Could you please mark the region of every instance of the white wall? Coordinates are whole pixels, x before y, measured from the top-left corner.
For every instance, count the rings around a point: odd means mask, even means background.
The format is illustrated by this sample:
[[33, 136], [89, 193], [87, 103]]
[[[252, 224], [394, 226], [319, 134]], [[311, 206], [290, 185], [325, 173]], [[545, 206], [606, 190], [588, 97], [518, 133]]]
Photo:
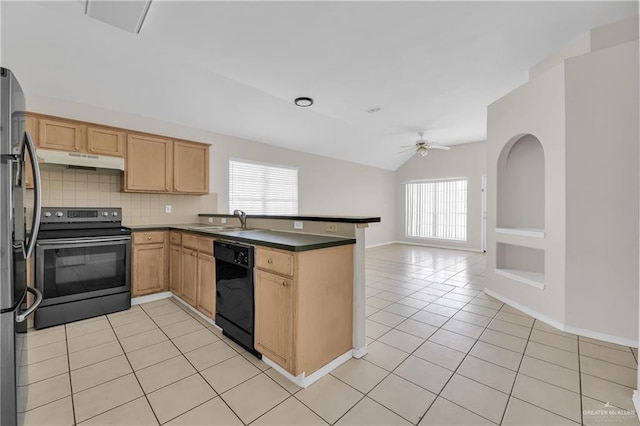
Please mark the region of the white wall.
[[[422, 157], [415, 155], [396, 171], [396, 206], [397, 240], [422, 244], [465, 249], [481, 250], [481, 176], [486, 173], [486, 142], [477, 142], [453, 146], [450, 151], [438, 150], [430, 150], [428, 156]], [[467, 197], [467, 241], [463, 242], [418, 238], [409, 238], [405, 236], [405, 194], [403, 182], [414, 180], [451, 178], [464, 177], [468, 178]]]
[[[367, 216], [381, 216], [381, 223], [371, 224], [366, 233], [366, 244], [371, 245], [385, 243], [395, 239], [395, 211], [392, 201], [395, 196], [395, 172], [259, 143], [131, 114], [113, 111], [63, 100], [34, 96], [27, 95], [27, 105], [29, 111], [164, 135], [207, 143], [211, 143], [211, 173], [210, 192], [218, 194], [218, 213], [228, 213], [228, 161], [230, 157], [297, 167], [299, 171], [299, 214]], [[217, 213], [209, 211], [200, 213]]]
[[567, 223], [566, 228], [566, 321], [567, 325], [615, 335], [633, 341], [637, 338], [638, 324], [634, 319], [638, 317], [638, 223], [639, 209], [638, 116], [639, 112], [638, 79], [638, 42], [634, 41], [566, 60], [566, 121], [567, 125], [566, 192]]

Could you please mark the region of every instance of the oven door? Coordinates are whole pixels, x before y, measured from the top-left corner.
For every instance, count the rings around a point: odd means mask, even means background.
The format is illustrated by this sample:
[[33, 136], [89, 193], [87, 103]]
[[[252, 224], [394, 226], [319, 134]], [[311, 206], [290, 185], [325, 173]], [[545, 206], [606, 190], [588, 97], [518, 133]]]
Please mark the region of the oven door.
[[102, 237], [71, 239], [61, 239], [39, 240], [36, 245], [36, 288], [41, 291], [43, 298], [42, 307], [47, 306], [130, 291], [131, 287], [131, 236], [122, 236], [120, 237]]

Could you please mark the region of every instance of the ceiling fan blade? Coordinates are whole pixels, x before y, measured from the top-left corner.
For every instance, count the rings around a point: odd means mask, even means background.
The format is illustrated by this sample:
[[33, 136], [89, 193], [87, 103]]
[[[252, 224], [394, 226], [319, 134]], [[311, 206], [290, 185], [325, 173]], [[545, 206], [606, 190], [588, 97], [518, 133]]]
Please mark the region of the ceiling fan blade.
[[452, 148], [448, 146], [436, 145], [430, 145], [429, 148], [430, 149], [451, 150], [450, 149]]
[[402, 146], [399, 148], [414, 148], [416, 147], [415, 143], [414, 145], [408, 145]]

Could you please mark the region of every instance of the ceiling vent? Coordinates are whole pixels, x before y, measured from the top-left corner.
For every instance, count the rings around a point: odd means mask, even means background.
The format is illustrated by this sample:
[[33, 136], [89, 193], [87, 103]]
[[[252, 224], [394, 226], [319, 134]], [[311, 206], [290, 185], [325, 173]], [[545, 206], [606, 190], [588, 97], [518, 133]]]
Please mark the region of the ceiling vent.
[[103, 22], [135, 34], [139, 33], [151, 3], [151, 0], [138, 0], [122, 1], [100, 0], [86, 0], [85, 14]]

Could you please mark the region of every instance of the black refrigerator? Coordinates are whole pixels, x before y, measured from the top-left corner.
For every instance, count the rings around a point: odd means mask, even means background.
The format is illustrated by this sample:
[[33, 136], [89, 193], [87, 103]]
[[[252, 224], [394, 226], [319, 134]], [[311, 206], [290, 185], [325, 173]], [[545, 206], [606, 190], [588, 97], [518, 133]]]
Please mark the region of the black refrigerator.
[[[0, 67], [0, 243], [0, 425], [17, 425], [17, 380], [16, 375], [22, 348], [17, 344], [16, 331], [26, 331], [26, 317], [34, 311], [42, 300], [41, 294], [35, 289], [27, 287], [27, 260], [32, 256], [39, 227], [39, 218], [41, 207], [41, 183], [34, 145], [30, 135], [25, 130], [25, 99], [20, 85], [10, 70]], [[25, 201], [26, 194], [24, 181], [25, 169], [25, 159], [28, 150], [34, 177], [33, 203], [34, 213], [29, 235], [27, 231]], [[31, 306], [25, 307], [27, 292], [31, 292], [35, 297]]]

